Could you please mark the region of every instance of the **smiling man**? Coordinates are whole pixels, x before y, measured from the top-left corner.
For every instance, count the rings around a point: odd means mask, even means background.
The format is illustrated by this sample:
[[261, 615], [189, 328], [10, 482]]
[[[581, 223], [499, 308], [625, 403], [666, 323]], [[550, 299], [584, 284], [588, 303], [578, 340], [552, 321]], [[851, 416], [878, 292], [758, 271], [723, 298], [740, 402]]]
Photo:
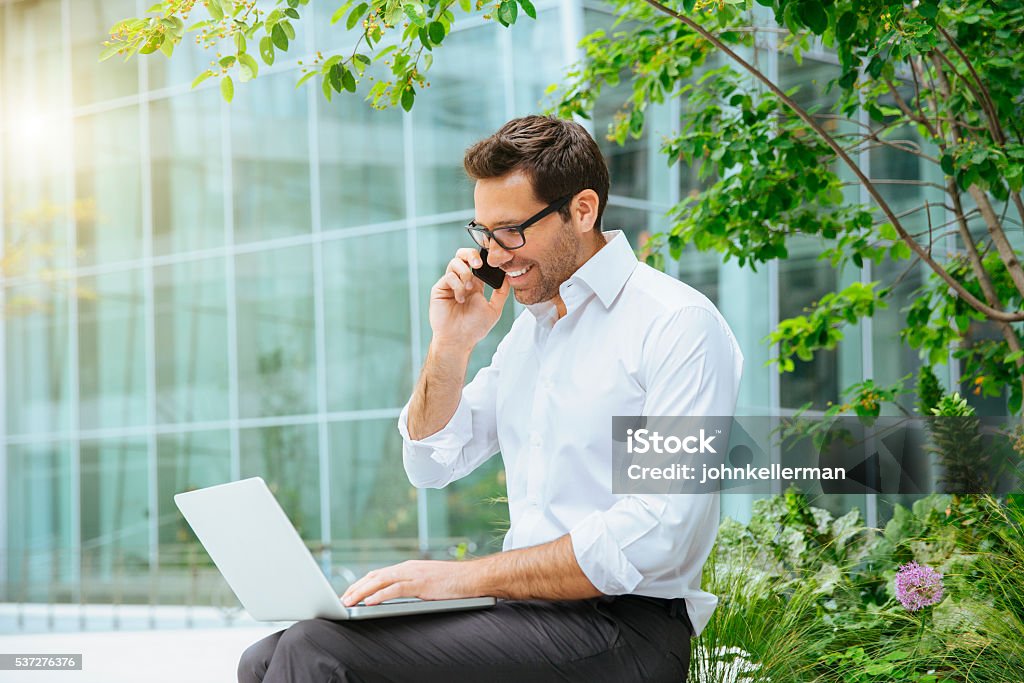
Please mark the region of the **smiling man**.
[[[478, 248], [459, 249], [430, 293], [431, 345], [415, 392], [399, 418], [406, 474], [415, 486], [439, 488], [466, 475], [500, 451], [505, 466], [511, 524], [501, 553], [467, 561], [411, 561], [369, 572], [341, 596], [346, 606], [404, 597], [432, 599], [490, 596], [504, 598], [492, 609], [355, 622], [306, 620], [251, 646], [239, 662], [239, 681], [501, 681], [684, 682], [691, 638], [706, 625], [717, 599], [700, 589], [701, 570], [715, 539], [719, 513], [718, 495], [629, 495], [612, 493], [612, 415], [732, 416], [744, 360], [733, 335], [714, 305], [696, 290], [637, 261], [623, 233], [600, 230], [609, 190], [608, 169], [593, 138], [578, 123], [532, 115], [513, 121], [466, 151], [464, 166], [473, 181], [476, 218], [466, 227], [477, 244], [488, 249], [488, 263], [506, 272], [503, 285], [489, 294], [471, 270], [481, 266]], [[497, 323], [510, 293], [526, 308], [500, 343], [490, 363], [464, 386], [471, 351]]]

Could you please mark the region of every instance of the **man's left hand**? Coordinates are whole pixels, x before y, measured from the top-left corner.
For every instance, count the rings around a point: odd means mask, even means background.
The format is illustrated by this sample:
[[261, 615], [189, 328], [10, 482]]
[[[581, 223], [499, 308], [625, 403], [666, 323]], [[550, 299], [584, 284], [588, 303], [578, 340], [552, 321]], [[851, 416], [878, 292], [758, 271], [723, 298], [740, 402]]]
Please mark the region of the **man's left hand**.
[[373, 570], [349, 586], [341, 598], [345, 606], [352, 606], [362, 601], [367, 605], [374, 605], [387, 600], [405, 597], [413, 597], [427, 600], [450, 599], [480, 596], [473, 588], [473, 573], [472, 562], [410, 560], [399, 564]]

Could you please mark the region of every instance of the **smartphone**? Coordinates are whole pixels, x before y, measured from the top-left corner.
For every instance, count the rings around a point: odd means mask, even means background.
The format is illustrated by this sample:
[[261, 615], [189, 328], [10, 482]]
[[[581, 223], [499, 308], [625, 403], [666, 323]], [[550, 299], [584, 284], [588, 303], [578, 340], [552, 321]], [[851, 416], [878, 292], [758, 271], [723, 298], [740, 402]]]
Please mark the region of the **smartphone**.
[[488, 265], [487, 259], [488, 253], [486, 248], [481, 248], [479, 253], [483, 266], [480, 268], [473, 268], [472, 271], [475, 276], [493, 288], [498, 289], [502, 286], [505, 278], [505, 273], [502, 269]]

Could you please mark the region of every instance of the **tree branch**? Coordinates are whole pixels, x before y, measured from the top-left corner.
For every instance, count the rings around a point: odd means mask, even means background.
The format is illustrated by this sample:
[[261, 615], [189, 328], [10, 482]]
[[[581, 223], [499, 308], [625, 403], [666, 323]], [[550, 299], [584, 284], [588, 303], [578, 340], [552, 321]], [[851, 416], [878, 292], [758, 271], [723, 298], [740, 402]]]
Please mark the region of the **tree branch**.
[[978, 311], [995, 320], [1016, 321], [1024, 320], [1024, 311], [1010, 313], [993, 308], [976, 297], [934, 260], [904, 229], [893, 210], [872, 182], [836, 141], [821, 126], [815, 119], [760, 71], [740, 56], [717, 37], [688, 17], [675, 11], [656, 0], [644, 0], [648, 5], [688, 26], [761, 82], [806, 123], [837, 155], [850, 169], [861, 182], [883, 212], [887, 216], [899, 235], [908, 245], [952, 289], [966, 302]]

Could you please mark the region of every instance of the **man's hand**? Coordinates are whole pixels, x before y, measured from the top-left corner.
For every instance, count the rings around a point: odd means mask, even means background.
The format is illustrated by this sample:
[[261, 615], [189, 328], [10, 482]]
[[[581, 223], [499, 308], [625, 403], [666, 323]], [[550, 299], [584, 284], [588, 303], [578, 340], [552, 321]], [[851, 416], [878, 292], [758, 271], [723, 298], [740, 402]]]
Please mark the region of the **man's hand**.
[[472, 563], [452, 561], [411, 560], [372, 571], [348, 587], [341, 597], [346, 608], [363, 601], [368, 605], [374, 605], [387, 600], [404, 597], [413, 597], [429, 600], [477, 597], [483, 594], [474, 590], [471, 579]]
[[507, 278], [500, 289], [494, 291], [489, 300], [484, 294], [484, 283], [472, 275], [472, 268], [481, 266], [482, 261], [477, 250], [470, 248], [461, 248], [450, 261], [443, 276], [433, 286], [430, 293], [429, 318], [435, 344], [472, 349], [497, 323], [511, 288]]
[[486, 596], [512, 599], [577, 600], [602, 595], [583, 573], [575, 559], [569, 534], [550, 542], [522, 549], [501, 552], [478, 559], [462, 561], [410, 561], [372, 571], [351, 585], [341, 597], [346, 607], [364, 600], [367, 605], [402, 597], [415, 597], [423, 599], [451, 599]]

